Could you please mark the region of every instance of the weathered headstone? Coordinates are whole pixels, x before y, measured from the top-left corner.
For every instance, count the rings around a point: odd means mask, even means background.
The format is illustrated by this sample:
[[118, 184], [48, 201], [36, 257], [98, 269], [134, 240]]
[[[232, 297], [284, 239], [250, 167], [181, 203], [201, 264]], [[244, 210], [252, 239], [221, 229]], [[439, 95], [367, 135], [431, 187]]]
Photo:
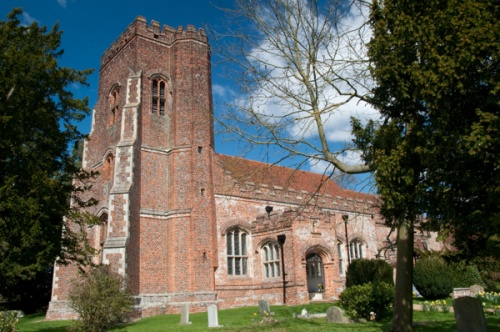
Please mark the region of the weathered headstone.
[[328, 308], [326, 318], [327, 322], [334, 323], [350, 323], [350, 319], [346, 316], [344, 310], [338, 307], [333, 306]]
[[308, 313], [307, 309], [303, 308], [301, 312], [301, 316], [304, 318], [308, 318], [309, 317], [309, 313]]
[[462, 297], [468, 296], [472, 295], [471, 294], [470, 288], [453, 288], [453, 292], [452, 297], [455, 299]]
[[480, 293], [484, 293], [484, 288], [480, 285], [476, 285], [478, 284], [470, 286], [470, 296], [474, 297], [478, 295]]
[[265, 300], [259, 300], [258, 305], [259, 303], [259, 311], [261, 316], [271, 315], [275, 315], [273, 314], [275, 313], [271, 312], [270, 307], [267, 301]]
[[189, 320], [189, 306], [186, 304], [184, 304], [181, 309], [181, 318], [180, 325], [188, 325], [192, 323]]
[[219, 325], [218, 322], [218, 315], [217, 306], [213, 304], [209, 304], [211, 305], [208, 305], [208, 326], [209, 328], [213, 328], [222, 327], [222, 325]]
[[457, 332], [480, 332], [487, 331], [486, 323], [483, 308], [481, 303], [478, 299], [468, 296], [460, 297], [453, 300], [453, 306], [457, 330]]

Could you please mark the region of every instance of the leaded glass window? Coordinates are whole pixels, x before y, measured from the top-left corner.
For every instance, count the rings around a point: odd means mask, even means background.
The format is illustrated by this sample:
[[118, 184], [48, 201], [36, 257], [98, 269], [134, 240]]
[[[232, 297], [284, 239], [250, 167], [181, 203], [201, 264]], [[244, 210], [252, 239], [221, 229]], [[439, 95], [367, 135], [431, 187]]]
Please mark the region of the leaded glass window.
[[352, 259], [359, 259], [364, 257], [364, 250], [363, 245], [359, 240], [355, 239], [350, 244], [350, 255]]
[[280, 276], [279, 259], [279, 248], [277, 244], [273, 243], [269, 243], [262, 247], [261, 254], [263, 265], [263, 273], [265, 278], [272, 278]]
[[248, 266], [247, 242], [248, 234], [238, 229], [234, 229], [226, 232], [227, 258], [227, 263], [228, 275], [247, 275], [248, 271], [247, 264]]

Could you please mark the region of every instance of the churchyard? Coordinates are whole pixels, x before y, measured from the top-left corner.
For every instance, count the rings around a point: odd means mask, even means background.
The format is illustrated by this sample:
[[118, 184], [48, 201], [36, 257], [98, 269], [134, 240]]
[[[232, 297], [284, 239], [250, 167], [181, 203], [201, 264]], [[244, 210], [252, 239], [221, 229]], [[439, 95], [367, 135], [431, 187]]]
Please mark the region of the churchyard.
[[[308, 305], [294, 306], [271, 306], [270, 310], [275, 314], [267, 316], [265, 312], [261, 315], [258, 305], [218, 311], [218, 327], [209, 327], [208, 312], [192, 313], [188, 315], [189, 324], [180, 324], [182, 320], [181, 314], [165, 315], [147, 318], [129, 324], [118, 331], [136, 332], [143, 331], [153, 332], [158, 331], [254, 331], [273, 331], [277, 332], [292, 331], [344, 331], [355, 332], [388, 331], [390, 327], [390, 316], [374, 322], [351, 323], [347, 324], [329, 323], [324, 315], [332, 305], [332, 303], [317, 303]], [[453, 312], [428, 311], [414, 310], [414, 331], [441, 331], [458, 331]], [[43, 315], [32, 315], [21, 319], [17, 326], [20, 332], [62, 332], [72, 325], [72, 321], [56, 321], [46, 322]], [[500, 331], [500, 313], [491, 310], [485, 312], [485, 320], [488, 331]], [[299, 318], [305, 309], [312, 318]]]

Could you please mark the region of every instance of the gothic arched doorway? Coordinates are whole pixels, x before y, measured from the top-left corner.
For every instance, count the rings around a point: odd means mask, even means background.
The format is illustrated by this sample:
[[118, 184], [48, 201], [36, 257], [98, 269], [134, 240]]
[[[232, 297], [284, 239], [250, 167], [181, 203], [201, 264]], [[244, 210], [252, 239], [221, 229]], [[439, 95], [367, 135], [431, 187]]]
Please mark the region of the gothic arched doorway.
[[322, 258], [318, 254], [312, 253], [314, 254], [309, 254], [306, 258], [306, 264], [307, 284], [309, 293], [313, 293], [322, 292], [324, 289], [324, 274]]

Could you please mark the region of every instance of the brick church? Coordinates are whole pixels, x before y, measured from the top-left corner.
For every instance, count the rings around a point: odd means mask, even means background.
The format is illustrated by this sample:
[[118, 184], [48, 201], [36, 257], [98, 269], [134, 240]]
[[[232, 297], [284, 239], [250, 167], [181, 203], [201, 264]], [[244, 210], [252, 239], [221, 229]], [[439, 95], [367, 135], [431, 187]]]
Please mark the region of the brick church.
[[[175, 312], [186, 302], [194, 312], [214, 303], [223, 308], [257, 304], [261, 298], [273, 304], [303, 304], [311, 301], [336, 299], [344, 287], [346, 269], [351, 259], [363, 257], [395, 260], [394, 251], [386, 250], [389, 231], [376, 207], [377, 196], [345, 190], [321, 175], [215, 153], [212, 102], [210, 48], [206, 33], [191, 26], [175, 29], [152, 22], [149, 26], [143, 17], [138, 17], [102, 56], [97, 104], [93, 113], [92, 128], [84, 147], [83, 168], [100, 172], [90, 194], [100, 202], [90, 211], [100, 218], [101, 224], [88, 229], [88, 234], [99, 253], [94, 262], [109, 264], [126, 278], [126, 284], [136, 299], [135, 309], [140, 317]], [[55, 265], [53, 288], [47, 319], [74, 318], [67, 301], [71, 283], [77, 276], [77, 266]], [[434, 238], [428, 238], [426, 245], [436, 245]]]

